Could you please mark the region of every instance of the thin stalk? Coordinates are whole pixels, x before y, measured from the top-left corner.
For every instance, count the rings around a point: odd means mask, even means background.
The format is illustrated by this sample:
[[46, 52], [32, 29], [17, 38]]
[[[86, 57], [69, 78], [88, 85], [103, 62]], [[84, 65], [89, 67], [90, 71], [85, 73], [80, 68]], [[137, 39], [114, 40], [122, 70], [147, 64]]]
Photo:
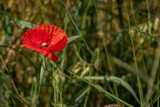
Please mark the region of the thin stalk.
[[[143, 95], [141, 83], [139, 76], [140, 75], [137, 75], [137, 79], [139, 92], [140, 97], [141, 107], [143, 107], [143, 103], [144, 105], [143, 101], [143, 97], [142, 93]], [[133, 51], [134, 61], [136, 69], [136, 72], [138, 72], [138, 67], [136, 59], [135, 49], [133, 40], [132, 35], [133, 34], [129, 34], [130, 38]], [[129, 28], [130, 31], [130, 20], [127, 7], [126, 0], [125, 1], [125, 7], [127, 15], [127, 19]]]
[[[14, 87], [15, 90], [17, 95], [19, 96], [17, 97], [21, 98], [21, 97], [17, 89], [15, 84], [9, 71], [6, 65], [5, 64], [5, 63], [1, 55], [0, 54], [0, 58], [8, 74], [13, 87]], [[20, 99], [20, 101], [23, 105], [23, 101]]]
[[[111, 75], [113, 75], [113, 71], [110, 60], [108, 50], [106, 45], [105, 44], [105, 38], [103, 35], [102, 38], [103, 42], [102, 40], [103, 43], [106, 55], [107, 61], [108, 66], [111, 73]], [[95, 10], [98, 18], [98, 22], [101, 30], [103, 31], [102, 23], [101, 22], [99, 17], [97, 8], [96, 1], [94, 0]], [[113, 81], [113, 85], [116, 96], [119, 97], [118, 92], [116, 86], [116, 85]], [[113, 93], [113, 92], [109, 84], [107, 83], [108, 86], [111, 92]], [[112, 25], [112, 24], [111, 23], [111, 25]]]
[[[87, 4], [87, 7], [85, 8], [84, 14], [83, 14], [82, 26], [81, 26], [81, 33], [82, 33], [82, 35], [84, 37], [84, 36], [88, 36], [88, 35], [85, 35], [87, 33], [85, 32], [86, 30], [85, 29], [86, 29], [86, 25], [87, 23], [86, 22], [87, 21], [87, 14], [91, 3], [91, 0], [86, 1], [85, 3]], [[83, 59], [88, 59], [86, 58], [86, 52], [85, 49], [81, 48], [82, 49]], [[88, 50], [92, 51], [88, 47]], [[85, 41], [84, 42], [85, 42]], [[85, 43], [86, 44], [86, 43]], [[87, 46], [87, 45], [86, 46]]]
[[[142, 47], [141, 43], [140, 45], [140, 49], [142, 57], [143, 65], [146, 77], [147, 77], [147, 72], [145, 63], [144, 58]], [[132, 0], [130, 0], [131, 6], [131, 7], [133, 14], [135, 25], [137, 25], [137, 22], [135, 14], [133, 7]], [[137, 27], [136, 29], [138, 29]]]
[[[55, 97], [57, 100], [57, 95], [59, 92], [60, 97], [60, 101], [62, 105], [62, 107], [64, 107], [62, 93], [62, 87], [61, 83], [58, 82], [61, 80], [60, 75], [59, 73], [58, 76], [59, 81], [58, 79], [57, 82], [55, 78], [54, 78], [56, 73], [58, 72], [55, 72], [54, 67], [53, 70], [54, 71], [52, 77], [53, 81], [54, 93], [54, 100], [56, 103], [53, 105], [56, 106], [55, 104], [57, 104], [57, 101], [56, 99], [55, 101]], [[63, 73], [61, 69], [60, 68], [61, 67], [55, 66], [59, 68], [58, 69], [60, 72], [61, 73]], [[60, 86], [59, 87], [59, 85], [60, 85]]]
[[[157, 81], [158, 89], [159, 93], [160, 92], [160, 88], [159, 90], [160, 86], [160, 82], [159, 84], [160, 80], [160, 77], [159, 79], [160, 73], [158, 77], [157, 75], [157, 79], [158, 83]], [[157, 107], [160, 107], [160, 101], [159, 103], [160, 99], [160, 98], [158, 98], [157, 103]]]
[[[87, 18], [87, 13], [89, 9], [91, 2], [91, 0], [89, 0], [87, 6], [87, 7], [83, 15], [82, 28], [81, 26], [82, 30], [82, 31], [85, 30], [86, 26], [86, 18], [87, 20], [86, 16]], [[84, 32], [82, 32], [83, 33], [84, 35]]]
[[[60, 84], [56, 82], [56, 79], [54, 78], [55, 74], [54, 72], [54, 75], [52, 71], [52, 75], [50, 72], [51, 76], [52, 80], [53, 78], [52, 85], [53, 87], [57, 86], [56, 89], [57, 87], [56, 94], [58, 92], [60, 96], [60, 100], [62, 105], [62, 107], [64, 107], [62, 94], [62, 87], [60, 87], [61, 88], [60, 90], [59, 88], [58, 84], [59, 86], [61, 83]], [[62, 72], [60, 73], [63, 73], [60, 68], [59, 66], [58, 70]], [[60, 79], [60, 75], [58, 75], [59, 80]], [[53, 67], [53, 71], [56, 71], [54, 69]], [[57, 102], [57, 100], [55, 101]], [[57, 66], [56, 65], [56, 67], [57, 67]], [[56, 103], [56, 104], [57, 104], [58, 103]]]
[[76, 24], [73, 19], [68, 10], [63, 1], [64, 0], [60, 0], [60, 1], [64, 8], [67, 13], [67, 14], [69, 17], [71, 21], [80, 35], [82, 36], [81, 32]]
[[[56, 81], [57, 80], [53, 79], [53, 83], [54, 93], [54, 107], [57, 107], [57, 96], [56, 93], [57, 95], [56, 90]], [[54, 69], [54, 62], [53, 65], [53, 69], [52, 74], [53, 72], [52, 76], [54, 77], [56, 73]]]
[[[114, 74], [112, 73], [113, 71], [110, 61], [110, 58], [109, 58], [107, 46], [105, 46], [105, 39], [106, 38], [102, 37], [103, 41], [103, 43], [106, 55], [107, 61], [108, 66], [112, 76]], [[119, 96], [118, 93], [116, 86], [116, 85], [113, 81], [114, 90], [117, 97]], [[114, 93], [109, 84], [108, 85], [108, 81], [107, 84], [112, 94]]]
[[133, 107], [134, 106], [124, 101], [117, 97], [106, 91], [98, 85], [96, 85], [92, 83], [91, 83], [88, 81], [80, 77], [72, 72], [68, 71], [70, 73], [79, 79], [83, 81], [88, 84], [90, 84], [90, 86], [94, 87], [94, 88], [108, 96], [111, 97], [116, 100], [122, 103], [123, 104], [124, 104], [129, 107]]
[[61, 76], [59, 72], [58, 77], [58, 83], [55, 81], [58, 91], [60, 98], [60, 102], [62, 103], [59, 103], [63, 106], [61, 107], [64, 107], [63, 103], [62, 92], [62, 84], [63, 84], [61, 80]]
[[[144, 58], [142, 47], [141, 43], [140, 45], [140, 47], [141, 51], [140, 49], [141, 53], [143, 62], [144, 71], [147, 78], [148, 77], [146, 67], [145, 63]], [[148, 84], [147, 83], [147, 85], [148, 85]]]
[[151, 96], [153, 92], [151, 91], [153, 91], [154, 83], [158, 69], [159, 65], [160, 61], [159, 63], [160, 57], [160, 38], [158, 41], [158, 48], [156, 50], [155, 57], [153, 65], [151, 72], [151, 77], [150, 75], [148, 86], [149, 86], [148, 90], [146, 94], [146, 98], [147, 102], [146, 107], [150, 107], [149, 101]]
[[[86, 99], [85, 100], [84, 107], [86, 107], [89, 95], [91, 87], [90, 84], [89, 85], [89, 89], [87, 93]], [[90, 66], [89, 74], [89, 84], [91, 82], [91, 76], [92, 66]]]
[[40, 77], [39, 75], [40, 79], [39, 77], [39, 83], [38, 94], [38, 98], [39, 98], [41, 90], [43, 83], [44, 78], [45, 76], [46, 64], [46, 60], [45, 56], [43, 56], [43, 60], [40, 72]]
[[60, 90], [58, 87], [58, 91], [60, 96], [60, 101], [62, 105], [62, 107], [64, 107], [62, 94], [62, 86]]
[[149, 2], [150, 1], [146, 0], [146, 3], [148, 11], [148, 33], [151, 34], [151, 24], [150, 19], [151, 21], [150, 17], [150, 13]]
[[[60, 0], [60, 1], [64, 8], [71, 21], [80, 35], [83, 36], [81, 32], [76, 24], [73, 19], [65, 5], [63, 1], [64, 0]], [[86, 46], [87, 50], [89, 51], [93, 58], [94, 58], [93, 52], [92, 51], [88, 45], [84, 38], [82, 38], [82, 40]]]
[[19, 28], [22, 34], [23, 33], [24, 33], [22, 28], [21, 27], [10, 15], [5, 12], [1, 10], [0, 9], [0, 13], [4, 14], [5, 15], [11, 19], [12, 21], [13, 19], [13, 21]]

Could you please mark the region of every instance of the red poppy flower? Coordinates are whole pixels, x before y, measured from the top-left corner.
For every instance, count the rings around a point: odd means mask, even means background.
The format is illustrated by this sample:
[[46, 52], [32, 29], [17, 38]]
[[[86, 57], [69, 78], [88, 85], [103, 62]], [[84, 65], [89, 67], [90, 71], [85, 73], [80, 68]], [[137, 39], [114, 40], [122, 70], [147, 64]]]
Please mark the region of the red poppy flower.
[[58, 52], [62, 50], [66, 45], [68, 40], [68, 38], [65, 32], [60, 28], [56, 26], [52, 25], [41, 24], [43, 25], [39, 25], [35, 27], [31, 30], [27, 30], [23, 35], [21, 38], [24, 44], [20, 45], [20, 47], [26, 47], [36, 51], [44, 55], [49, 58], [51, 58], [54, 62], [58, 61], [58, 57], [52, 52]]

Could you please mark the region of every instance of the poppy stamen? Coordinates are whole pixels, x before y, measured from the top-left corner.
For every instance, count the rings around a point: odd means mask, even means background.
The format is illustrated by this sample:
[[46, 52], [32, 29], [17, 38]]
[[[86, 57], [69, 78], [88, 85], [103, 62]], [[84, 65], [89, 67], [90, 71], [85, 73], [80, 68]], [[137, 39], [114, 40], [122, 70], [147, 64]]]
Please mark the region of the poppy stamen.
[[46, 47], [47, 45], [47, 43], [43, 42], [42, 45], [42, 47]]

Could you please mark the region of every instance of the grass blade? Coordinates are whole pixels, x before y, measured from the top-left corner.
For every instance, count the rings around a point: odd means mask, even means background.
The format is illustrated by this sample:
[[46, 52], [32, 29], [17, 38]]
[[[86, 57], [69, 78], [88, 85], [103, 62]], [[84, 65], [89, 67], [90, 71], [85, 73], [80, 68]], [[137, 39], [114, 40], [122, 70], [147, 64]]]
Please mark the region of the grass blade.
[[45, 61], [46, 63], [45, 55], [41, 66], [40, 74], [39, 87], [38, 97], [39, 97], [42, 86], [44, 78], [45, 72]]
[[96, 85], [92, 83], [91, 83], [88, 81], [78, 76], [72, 72], [68, 71], [70, 73], [79, 79], [83, 81], [88, 84], [90, 84], [90, 86], [94, 87], [94, 88], [103, 93], [104, 93], [105, 96], [109, 98], [111, 97], [111, 98], [115, 99], [115, 100], [120, 102], [125, 105], [129, 107], [133, 107], [134, 106], [126, 102], [112, 94], [108, 92], [98, 85]]
[[68, 104], [67, 102], [67, 106], [70, 106], [76, 103], [82, 99], [85, 95], [85, 93], [86, 95], [89, 89], [89, 86], [87, 86], [85, 87], [78, 92], [69, 102]]
[[20, 20], [18, 20], [14, 19], [14, 20], [18, 25], [22, 25], [28, 28], [32, 28], [36, 26], [36, 25], [29, 22], [24, 21]]
[[81, 37], [80, 35], [76, 35], [78, 36], [73, 36], [68, 38], [68, 40], [67, 44], [68, 44], [73, 41]]
[[160, 98], [160, 94], [159, 92], [157, 96], [156, 94], [156, 97], [152, 100], [153, 101], [149, 104], [152, 105]]
[[[93, 76], [92, 75], [91, 80], [105, 80], [106, 78], [107, 81], [111, 81], [119, 84], [126, 88], [133, 96], [140, 105], [140, 102], [135, 92], [131, 86], [125, 81], [120, 78], [113, 76], [106, 76], [108, 77], [100, 76]], [[89, 80], [89, 77], [87, 76], [83, 78]]]

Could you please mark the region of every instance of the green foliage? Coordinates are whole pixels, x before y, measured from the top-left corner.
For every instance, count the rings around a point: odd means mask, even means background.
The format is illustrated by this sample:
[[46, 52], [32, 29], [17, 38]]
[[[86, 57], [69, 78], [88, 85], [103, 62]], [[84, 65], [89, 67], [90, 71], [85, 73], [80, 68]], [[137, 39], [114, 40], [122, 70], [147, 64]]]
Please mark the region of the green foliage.
[[[160, 21], [158, 13], [160, 9], [159, 2], [158, 0], [151, 1], [147, 0], [87, 0], [43, 0], [28, 0], [2, 0], [0, 3], [0, 54], [2, 58], [0, 61], [0, 106], [28, 106], [37, 107], [41, 106], [45, 107], [54, 106], [69, 107], [67, 106], [78, 107], [109, 106], [113, 104], [117, 106], [124, 106], [159, 107], [160, 97], [159, 89], [160, 85], [160, 61], [160, 41], [159, 36], [160, 30], [159, 23]], [[66, 33], [69, 39], [66, 48], [60, 52], [56, 53], [59, 58], [59, 61], [55, 63], [49, 58], [45, 59], [44, 56], [32, 50], [25, 48], [20, 48], [21, 41], [21, 37], [25, 31], [34, 27], [40, 24], [49, 24], [61, 27]], [[6, 71], [6, 66], [11, 75], [11, 77]], [[12, 78], [16, 86], [14, 86], [11, 78]], [[20, 97], [16, 91], [16, 87], [20, 95]], [[5, 65], [1, 62], [4, 61]]]

